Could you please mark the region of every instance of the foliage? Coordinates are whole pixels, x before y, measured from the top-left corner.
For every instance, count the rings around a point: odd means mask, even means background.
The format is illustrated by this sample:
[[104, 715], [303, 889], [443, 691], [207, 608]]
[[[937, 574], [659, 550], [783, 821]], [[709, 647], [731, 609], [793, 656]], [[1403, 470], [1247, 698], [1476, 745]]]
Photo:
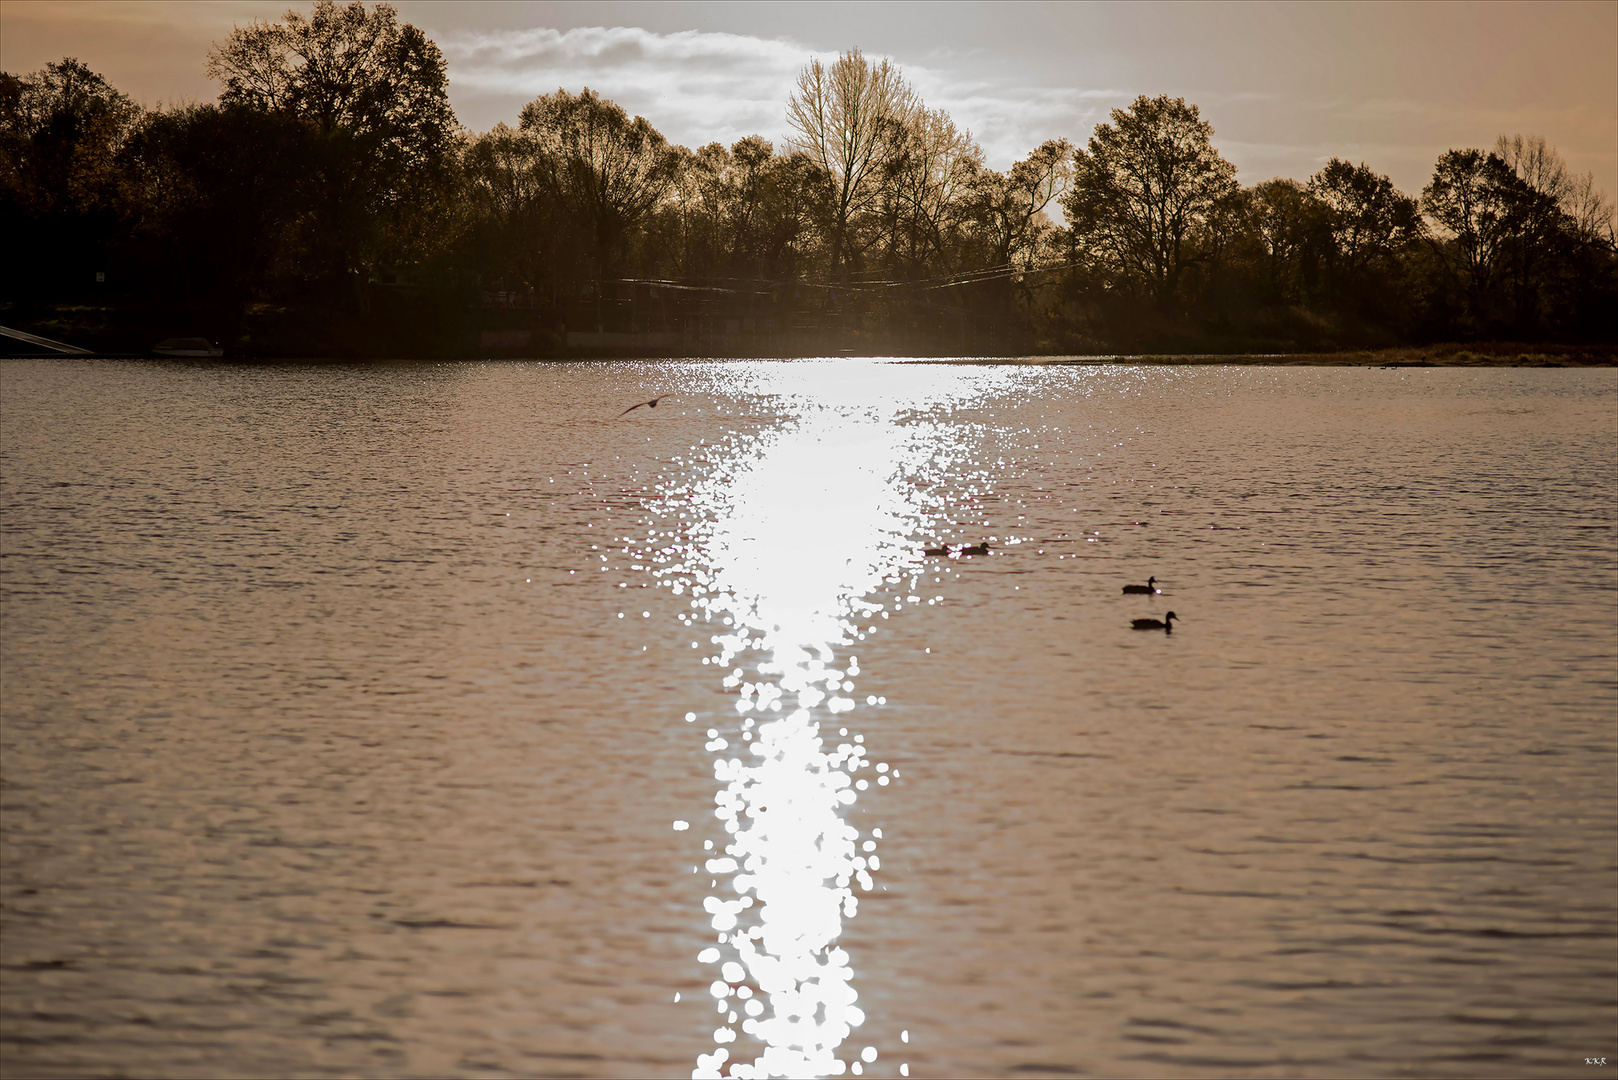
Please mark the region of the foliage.
[[560, 90], [532, 101], [520, 113], [521, 130], [537, 141], [539, 152], [552, 160], [555, 178], [553, 192], [589, 227], [587, 252], [592, 270], [598, 275], [619, 272], [629, 236], [658, 207], [680, 171], [681, 157], [643, 117], [630, 118], [622, 108], [586, 89], [576, 96]]
[[4, 170], [0, 180], [8, 194], [33, 213], [87, 213], [107, 206], [114, 200], [118, 179], [116, 155], [141, 114], [139, 107], [76, 59], [66, 58], [23, 80], [6, 74], [0, 96], [0, 139], [5, 147]]
[[[1502, 136], [1493, 149], [1457, 148], [1442, 155], [1418, 200], [1367, 165], [1332, 157], [1313, 177], [1240, 185], [1197, 107], [1179, 98], [1142, 96], [1097, 126], [1083, 147], [1052, 138], [1002, 172], [987, 168], [980, 145], [944, 111], [927, 107], [894, 64], [853, 51], [805, 66], [786, 105], [793, 138], [780, 149], [759, 136], [687, 150], [592, 90], [546, 94], [485, 134], [463, 133], [449, 105], [443, 54], [386, 4], [316, 2], [308, 13], [237, 28], [209, 57], [220, 101], [143, 110], [75, 59], [23, 76], [0, 73], [0, 228], [30, 259], [6, 264], [7, 294], [34, 302], [112, 301], [215, 312], [214, 324], [233, 332], [265, 308], [353, 322], [355, 341], [465, 340], [462, 325], [645, 327], [769, 326], [831, 349], [862, 339], [904, 349], [1234, 351], [1281, 352], [1436, 340], [1597, 341], [1618, 338], [1618, 259], [1612, 203], [1540, 137]], [[477, 304], [515, 307], [498, 318]]]
[[557, 196], [559, 185], [553, 161], [534, 134], [499, 124], [491, 131], [470, 140], [462, 156], [463, 198], [472, 223], [463, 239], [463, 254], [485, 270], [487, 277], [505, 282], [538, 283], [549, 276], [549, 268], [564, 260], [558, 235], [562, 230]]
[[368, 10], [360, 0], [339, 8], [330, 0], [317, 0], [309, 17], [290, 11], [278, 22], [257, 22], [238, 28], [209, 57], [208, 72], [223, 82], [222, 105], [299, 119], [309, 130], [301, 185], [307, 217], [304, 241], [335, 283], [374, 270], [379, 264], [417, 261], [429, 253], [421, 226], [440, 212], [458, 149], [458, 125], [448, 101], [446, 65], [440, 50], [413, 25], [399, 25], [393, 7], [383, 2]]
[[108, 249], [117, 239], [121, 177], [118, 155], [141, 114], [138, 106], [75, 58], [66, 58], [24, 78], [0, 72], [0, 221], [12, 252], [30, 252], [29, 260], [9, 259], [3, 275], [9, 296], [48, 290], [79, 294], [92, 287], [95, 273], [107, 271]]
[[1182, 277], [1189, 268], [1209, 261], [1214, 218], [1223, 203], [1236, 191], [1235, 168], [1212, 147], [1213, 128], [1184, 98], [1142, 96], [1126, 110], [1112, 110], [1112, 123], [1098, 125], [1086, 148], [1075, 152], [1073, 185], [1062, 202], [1072, 229], [1074, 250], [1108, 277], [1114, 287], [1148, 293], [1161, 310], [1173, 308]]
[[958, 130], [946, 112], [917, 107], [907, 119], [895, 117], [887, 120], [887, 153], [882, 165], [875, 228], [882, 264], [904, 278], [917, 279], [945, 269], [963, 232], [967, 230], [971, 191], [983, 172], [983, 155], [968, 133]]
[[211, 300], [240, 306], [251, 298], [257, 286], [273, 281], [296, 279], [302, 254], [297, 231], [299, 163], [306, 160], [310, 134], [303, 125], [281, 114], [261, 112], [238, 105], [190, 105], [144, 115], [122, 153], [130, 241], [150, 282], [189, 300]]

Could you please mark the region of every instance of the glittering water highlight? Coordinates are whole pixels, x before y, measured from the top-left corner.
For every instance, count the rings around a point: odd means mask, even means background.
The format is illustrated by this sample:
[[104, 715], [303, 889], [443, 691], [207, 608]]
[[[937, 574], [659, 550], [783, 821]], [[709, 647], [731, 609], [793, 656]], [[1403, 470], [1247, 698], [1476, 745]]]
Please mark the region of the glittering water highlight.
[[[777, 1012], [733, 942], [781, 904], [753, 899], [722, 932], [703, 901], [736, 903], [747, 854], [715, 811], [717, 761], [755, 765], [760, 728], [807, 708], [825, 755], [860, 747], [851, 805], [836, 808], [872, 880], [816, 964], [844, 968], [863, 1014], [826, 1062], [879, 1076], [1563, 1076], [1613, 1052], [1618, 545], [1618, 380], [1611, 371], [902, 366], [864, 360], [565, 364], [240, 365], [55, 360], [0, 362], [0, 789], [0, 1074], [681, 1076], [722, 1048], [721, 1074], [754, 1069], [771, 1045], [742, 1024]], [[988, 559], [893, 557], [870, 593], [851, 575], [820, 587], [836, 628], [792, 643], [841, 678], [811, 708], [772, 670], [785, 637], [720, 586], [736, 580], [738, 495], [805, 429], [837, 417], [835, 443], [894, 427], [880, 454], [824, 450], [823, 472], [869, 470], [908, 495], [916, 547], [994, 541]], [[817, 502], [767, 591], [796, 590], [824, 545], [871, 554], [835, 534], [870, 511]], [[1174, 608], [1175, 634], [1135, 635], [1129, 619]], [[1161, 597], [1119, 595], [1152, 574]], [[673, 390], [656, 412], [624, 405]]]
[[[791, 418], [782, 427], [737, 450], [733, 463], [667, 495], [657, 517], [682, 521], [673, 543], [651, 544], [644, 556], [664, 583], [691, 598], [688, 625], [715, 626], [702, 659], [735, 694], [735, 715], [706, 728], [706, 749], [714, 754], [715, 814], [725, 833], [721, 848], [706, 840], [704, 870], [714, 885], [704, 904], [716, 937], [698, 958], [716, 971], [710, 989], [719, 1019], [712, 1052], [699, 1056], [693, 1076], [789, 1076], [858, 1074], [881, 1053], [874, 1045], [840, 1056], [863, 1021], [852, 958], [838, 943], [845, 921], [857, 917], [860, 895], [878, 887], [880, 826], [862, 831], [850, 817], [861, 796], [900, 777], [870, 752], [858, 724], [886, 704], [884, 697], [857, 694], [858, 646], [894, 611], [943, 598], [917, 596], [923, 564], [919, 541], [936, 502], [934, 477], [957, 472], [958, 442], [900, 395], [849, 395], [834, 377], [815, 383], [813, 367], [794, 370], [796, 385], [771, 400]], [[927, 410], [950, 407], [951, 396], [931, 386]]]

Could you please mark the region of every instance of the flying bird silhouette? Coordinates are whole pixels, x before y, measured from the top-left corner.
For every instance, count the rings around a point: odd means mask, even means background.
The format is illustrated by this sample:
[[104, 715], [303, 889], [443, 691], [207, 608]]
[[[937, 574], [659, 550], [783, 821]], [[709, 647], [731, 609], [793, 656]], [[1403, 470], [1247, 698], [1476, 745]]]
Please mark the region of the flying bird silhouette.
[[638, 403], [630, 407], [619, 414], [619, 418], [643, 406], [655, 409], [659, 401], [672, 395], [664, 394], [644, 402]]

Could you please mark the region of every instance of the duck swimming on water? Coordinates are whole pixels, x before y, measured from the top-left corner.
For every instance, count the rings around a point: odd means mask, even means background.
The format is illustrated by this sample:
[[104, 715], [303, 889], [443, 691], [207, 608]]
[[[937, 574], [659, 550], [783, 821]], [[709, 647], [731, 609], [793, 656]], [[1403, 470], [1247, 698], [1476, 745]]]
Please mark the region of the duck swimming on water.
[[1151, 618], [1138, 618], [1132, 620], [1132, 628], [1136, 630], [1163, 630], [1168, 633], [1172, 632], [1172, 621], [1177, 617], [1175, 613], [1171, 611], [1166, 613], [1162, 621]]
[[924, 555], [929, 556], [947, 556], [951, 553], [948, 544], [936, 547], [924, 548]]
[[991, 545], [986, 541], [977, 545], [965, 546], [959, 549], [957, 555], [967, 556], [986, 555], [990, 554], [990, 549]]
[[1122, 590], [1123, 594], [1143, 594], [1152, 595], [1156, 594], [1155, 585], [1155, 577], [1149, 577], [1146, 585], [1125, 585]]

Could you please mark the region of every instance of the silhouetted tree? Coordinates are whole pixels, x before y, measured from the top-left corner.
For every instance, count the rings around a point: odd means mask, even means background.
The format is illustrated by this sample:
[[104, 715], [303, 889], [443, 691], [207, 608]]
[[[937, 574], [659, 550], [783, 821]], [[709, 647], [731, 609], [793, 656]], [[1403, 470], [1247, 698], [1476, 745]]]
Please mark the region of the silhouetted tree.
[[675, 229], [678, 264], [686, 275], [711, 276], [730, 273], [737, 217], [742, 213], [743, 182], [736, 156], [716, 141], [692, 153], [681, 149], [683, 161], [671, 200], [676, 206], [669, 207], [679, 222]]
[[[890, 61], [868, 61], [858, 50], [803, 68], [787, 106], [794, 137], [783, 154], [759, 136], [687, 150], [590, 90], [541, 96], [522, 109], [519, 123], [469, 137], [455, 124], [440, 50], [386, 5], [320, 0], [306, 13], [240, 27], [211, 52], [208, 71], [224, 83], [219, 103], [143, 110], [75, 59], [23, 76], [0, 72], [0, 233], [15, 252], [0, 274], [15, 310], [67, 300], [53, 320], [98, 289], [106, 312], [129, 300], [142, 326], [181, 320], [244, 340], [293, 342], [298, 349], [449, 348], [481, 319], [483, 330], [596, 319], [602, 327], [721, 328], [720, 320], [815, 330], [811, 307], [827, 317], [820, 327], [906, 347], [904, 334], [947, 335], [961, 347], [1289, 348], [1491, 333], [1529, 338], [1611, 339], [1618, 334], [1618, 255], [1612, 203], [1539, 136], [1500, 137], [1493, 150], [1453, 149], [1440, 158], [1418, 204], [1370, 166], [1333, 158], [1306, 182], [1278, 178], [1244, 189], [1212, 143], [1213, 128], [1182, 98], [1142, 96], [1097, 127], [1083, 149], [1052, 139], [1002, 173], [985, 168], [980, 147], [941, 110], [927, 108]], [[468, 285], [479, 279], [556, 299], [555, 311], [467, 315]], [[683, 290], [589, 286], [616, 276], [687, 279]], [[361, 275], [416, 270], [405, 289], [357, 288]], [[328, 300], [347, 295], [361, 310], [335, 317]], [[1062, 205], [1068, 229], [1049, 221], [1050, 204]]]
[[[1071, 146], [1066, 140], [1049, 140], [1004, 173], [991, 170], [978, 170], [964, 196], [962, 213], [974, 242], [963, 244], [976, 258], [958, 270], [982, 268], [989, 270], [1034, 269], [1041, 263], [1060, 263], [1067, 253], [1048, 244], [1059, 230], [1047, 217], [1047, 208], [1063, 196], [1072, 177]], [[1002, 320], [1012, 315], [1019, 294], [1025, 302], [1030, 298], [1030, 278], [1010, 275], [990, 279], [972, 287], [977, 305]]]
[[1071, 226], [1074, 250], [1117, 284], [1145, 290], [1160, 309], [1173, 306], [1184, 271], [1209, 259], [1208, 226], [1218, 206], [1236, 189], [1235, 168], [1211, 146], [1212, 126], [1181, 98], [1140, 96], [1127, 110], [1112, 110], [1112, 123], [1098, 125], [1086, 148], [1075, 152], [1073, 185], [1061, 202]]
[[1584, 292], [1584, 283], [1601, 276], [1587, 256], [1612, 248], [1612, 211], [1602, 194], [1594, 188], [1592, 175], [1576, 176], [1569, 172], [1559, 153], [1540, 136], [1502, 136], [1497, 139], [1494, 153], [1521, 183], [1508, 192], [1514, 204], [1511, 215], [1511, 234], [1504, 246], [1504, 272], [1508, 280], [1514, 329], [1519, 336], [1530, 336], [1539, 328], [1548, 309], [1566, 306], [1567, 294]]
[[1448, 235], [1439, 238], [1437, 249], [1461, 280], [1472, 330], [1481, 330], [1497, 319], [1497, 290], [1508, 248], [1517, 230], [1527, 187], [1498, 155], [1475, 149], [1451, 150], [1438, 158], [1433, 179], [1423, 191], [1422, 208]]
[[12, 252], [28, 252], [27, 260], [8, 259], [5, 278], [12, 293], [54, 288], [82, 291], [92, 287], [94, 272], [106, 269], [107, 248], [119, 232], [120, 192], [119, 152], [141, 116], [141, 108], [76, 59], [66, 58], [26, 77], [0, 73], [0, 222]]
[[8, 74], [0, 101], [0, 144], [4, 149], [0, 184], [29, 211], [42, 215], [58, 211], [87, 212], [109, 205], [115, 198], [118, 179], [116, 155], [142, 113], [140, 107], [75, 58], [65, 58], [22, 80]]
[[887, 159], [882, 164], [879, 203], [884, 256], [889, 268], [916, 279], [945, 268], [955, 236], [966, 223], [972, 188], [983, 168], [983, 154], [968, 132], [959, 131], [946, 112], [918, 106], [907, 120], [889, 119]]
[[772, 247], [766, 234], [771, 196], [776, 194], [772, 180], [778, 166], [772, 143], [756, 135], [737, 141], [730, 149], [730, 177], [728, 185], [733, 193], [728, 201], [728, 211], [724, 238], [728, 245], [728, 263], [735, 273], [748, 272], [762, 276], [770, 272], [766, 268]]
[[541, 151], [554, 159], [560, 196], [587, 229], [590, 272], [595, 277], [618, 270], [631, 233], [656, 209], [674, 183], [682, 164], [682, 156], [642, 117], [629, 118], [622, 108], [586, 89], [576, 96], [560, 90], [532, 101], [521, 111], [521, 130], [536, 139]]
[[809, 155], [830, 182], [830, 262], [833, 272], [841, 274], [858, 256], [856, 230], [860, 216], [875, 206], [881, 191], [877, 183], [882, 167], [893, 151], [895, 137], [906, 128], [920, 103], [898, 68], [885, 59], [873, 64], [857, 49], [842, 54], [829, 68], [814, 59], [801, 71], [787, 109], [788, 122], [796, 132], [791, 146]]
[[1276, 178], [1256, 185], [1252, 190], [1253, 222], [1262, 246], [1264, 263], [1265, 301], [1273, 303], [1303, 304], [1314, 294], [1319, 284], [1321, 263], [1331, 248], [1330, 208], [1298, 180]]
[[307, 158], [308, 129], [294, 118], [239, 106], [189, 105], [147, 113], [119, 156], [126, 190], [129, 240], [153, 288], [190, 301], [218, 303], [235, 310], [276, 279], [297, 279], [300, 249], [294, 227], [298, 214], [297, 187], [299, 164]]
[[805, 152], [776, 155], [761, 167], [756, 205], [748, 218], [748, 228], [742, 243], [750, 259], [758, 259], [763, 276], [776, 279], [801, 277], [808, 273], [817, 256], [817, 250], [836, 212], [830, 197], [832, 188], [826, 172]]
[[238, 29], [209, 55], [208, 72], [225, 83], [221, 103], [298, 118], [312, 131], [303, 195], [311, 213], [306, 241], [332, 277], [343, 280], [380, 262], [418, 259], [445, 240], [437, 230], [458, 148], [458, 126], [448, 99], [445, 61], [439, 49], [414, 26], [398, 24], [394, 8], [383, 2], [368, 10], [360, 0], [339, 8], [330, 0], [317, 0], [308, 18], [290, 10], [279, 22], [256, 22]]
[[1388, 177], [1376, 173], [1363, 163], [1356, 166], [1335, 157], [1308, 182], [1308, 191], [1325, 211], [1324, 220], [1330, 239], [1327, 264], [1333, 300], [1340, 307], [1363, 316], [1387, 316], [1388, 288], [1400, 273], [1402, 253], [1421, 236], [1421, 222], [1416, 201], [1398, 191]]
[[1004, 174], [987, 170], [977, 177], [972, 194], [973, 212], [986, 243], [986, 253], [990, 266], [1010, 265], [1015, 259], [1029, 266], [1041, 230], [1051, 228], [1043, 214], [1051, 202], [1060, 200], [1066, 192], [1073, 175], [1071, 160], [1072, 146], [1065, 140], [1049, 140]]
[[476, 268], [485, 277], [538, 288], [546, 279], [554, 289], [556, 272], [569, 266], [568, 243], [573, 239], [561, 200], [561, 189], [556, 158], [546, 152], [538, 136], [499, 123], [490, 132], [470, 139], [462, 156], [462, 174], [471, 213], [465, 243]]

